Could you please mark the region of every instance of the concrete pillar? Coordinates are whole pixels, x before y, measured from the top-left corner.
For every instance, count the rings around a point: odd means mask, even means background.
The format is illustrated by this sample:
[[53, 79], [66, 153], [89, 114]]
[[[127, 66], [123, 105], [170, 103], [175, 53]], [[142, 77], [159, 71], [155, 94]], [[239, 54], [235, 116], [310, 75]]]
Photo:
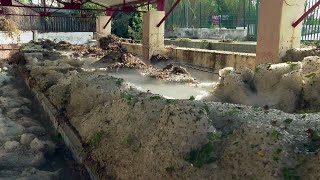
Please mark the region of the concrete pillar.
[[108, 21], [109, 21], [111, 17], [112, 16], [98, 16], [96, 19], [96, 38], [98, 39], [102, 37], [104, 37], [111, 34], [111, 23], [112, 25], [111, 20], [109, 23], [104, 29], [104, 27]]
[[287, 50], [300, 47], [302, 23], [295, 28], [292, 27], [292, 23], [296, 21], [304, 12], [304, 8], [305, 0], [260, 0], [259, 15], [259, 20], [257, 42], [257, 47], [256, 52], [257, 54], [256, 65], [266, 63], [279, 63], [281, 57], [285, 54]]
[[160, 27], [157, 27], [158, 23], [162, 20], [165, 15], [165, 11], [149, 11], [143, 14], [143, 59], [146, 61], [150, 60], [151, 56], [153, 55], [160, 54], [163, 52], [164, 48], [164, 25], [165, 23], [163, 22]]
[[38, 31], [36, 30], [34, 30], [32, 31], [33, 35], [33, 40], [34, 42], [38, 42]]

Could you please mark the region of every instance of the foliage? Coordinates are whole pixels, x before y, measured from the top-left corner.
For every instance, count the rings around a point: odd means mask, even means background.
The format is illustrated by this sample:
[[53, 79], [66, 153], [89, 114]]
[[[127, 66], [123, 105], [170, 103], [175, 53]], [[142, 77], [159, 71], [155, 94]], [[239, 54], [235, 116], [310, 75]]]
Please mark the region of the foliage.
[[131, 23], [134, 13], [130, 12], [117, 12], [119, 13], [115, 13], [114, 16], [112, 23], [112, 34], [114, 34], [120, 37], [127, 38], [129, 38], [129, 34], [128, 30], [129, 26], [127, 26]]
[[19, 31], [16, 25], [12, 21], [7, 19], [4, 17], [0, 17], [0, 31], [6, 31], [8, 32], [10, 37], [14, 37], [12, 36], [17, 35], [19, 34]]
[[206, 144], [199, 149], [195, 150], [193, 150], [189, 153], [187, 155], [185, 158], [185, 160], [190, 162], [191, 163], [196, 167], [201, 168], [203, 165], [212, 161], [212, 157], [211, 154], [213, 151], [213, 144], [210, 142]]
[[100, 141], [101, 141], [104, 134], [104, 132], [102, 131], [100, 131], [96, 133], [92, 138], [90, 142], [90, 146], [93, 147], [95, 147], [99, 145]]

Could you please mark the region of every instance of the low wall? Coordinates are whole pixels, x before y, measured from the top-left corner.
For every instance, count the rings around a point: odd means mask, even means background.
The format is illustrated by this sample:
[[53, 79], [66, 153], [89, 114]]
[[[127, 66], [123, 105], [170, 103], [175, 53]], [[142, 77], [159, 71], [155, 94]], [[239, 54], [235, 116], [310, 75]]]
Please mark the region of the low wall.
[[12, 54], [19, 51], [19, 47], [18, 44], [0, 44], [0, 60], [4, 59], [8, 59]]
[[[241, 70], [245, 67], [252, 69], [255, 69], [255, 61], [256, 55], [252, 53], [239, 53], [224, 51], [209, 50], [189, 48], [174, 47], [174, 48], [170, 47], [166, 47], [165, 54], [172, 58], [172, 59], [195, 65], [211, 68], [217, 70], [221, 69], [225, 67], [233, 67], [237, 70]], [[135, 55], [142, 56], [142, 44], [122, 43], [123, 47]]]
[[247, 29], [219, 29], [199, 28], [177, 28], [172, 31], [167, 31], [165, 35], [166, 37], [170, 37], [189, 38], [210, 39], [219, 39], [217, 40], [224, 39], [243, 40], [247, 39]]
[[[93, 32], [48, 32], [44, 33], [38, 32], [38, 39], [48, 39], [54, 41], [65, 41], [69, 42], [73, 44], [84, 44], [93, 39]], [[33, 38], [33, 32], [31, 31], [22, 31], [16, 36], [11, 37], [7, 32], [0, 31], [0, 44], [21, 44], [30, 42]]]
[[171, 40], [167, 40], [169, 39], [165, 40], [165, 45], [172, 45], [182, 47], [193, 48], [206, 49], [213, 50], [230, 51], [234, 52], [251, 53], [255, 53], [256, 51], [256, 45], [255, 43], [239, 42], [229, 43], [221, 42], [217, 42], [197, 41], [191, 41]]

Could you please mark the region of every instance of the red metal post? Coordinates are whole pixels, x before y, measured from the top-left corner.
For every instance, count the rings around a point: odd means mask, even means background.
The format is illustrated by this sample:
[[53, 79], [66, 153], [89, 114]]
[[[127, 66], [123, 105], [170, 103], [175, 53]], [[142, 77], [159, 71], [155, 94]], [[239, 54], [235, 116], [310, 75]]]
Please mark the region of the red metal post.
[[157, 10], [160, 11], [165, 11], [165, 0], [158, 0], [157, 3]]
[[160, 27], [162, 24], [172, 12], [174, 10], [181, 0], [177, 0], [174, 4], [166, 14], [162, 20], [161, 20], [157, 26], [158, 27]]
[[320, 4], [320, 0], [316, 3], [306, 12], [295, 22], [291, 25], [294, 27], [294, 28], [298, 26], [307, 16], [317, 8]]
[[111, 21], [113, 17], [112, 15], [104, 26], [103, 29], [104, 29], [108, 26]]

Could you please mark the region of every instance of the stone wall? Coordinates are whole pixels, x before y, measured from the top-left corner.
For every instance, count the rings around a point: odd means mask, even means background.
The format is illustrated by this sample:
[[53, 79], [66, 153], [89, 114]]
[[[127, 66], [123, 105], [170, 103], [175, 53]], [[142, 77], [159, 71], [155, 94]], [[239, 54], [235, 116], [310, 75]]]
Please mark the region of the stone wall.
[[189, 38], [208, 39], [218, 39], [216, 40], [224, 39], [243, 40], [247, 40], [247, 29], [218, 29], [200, 28], [202, 29], [196, 28], [177, 28], [172, 31], [167, 31], [165, 35], [167, 37], [185, 38]]

